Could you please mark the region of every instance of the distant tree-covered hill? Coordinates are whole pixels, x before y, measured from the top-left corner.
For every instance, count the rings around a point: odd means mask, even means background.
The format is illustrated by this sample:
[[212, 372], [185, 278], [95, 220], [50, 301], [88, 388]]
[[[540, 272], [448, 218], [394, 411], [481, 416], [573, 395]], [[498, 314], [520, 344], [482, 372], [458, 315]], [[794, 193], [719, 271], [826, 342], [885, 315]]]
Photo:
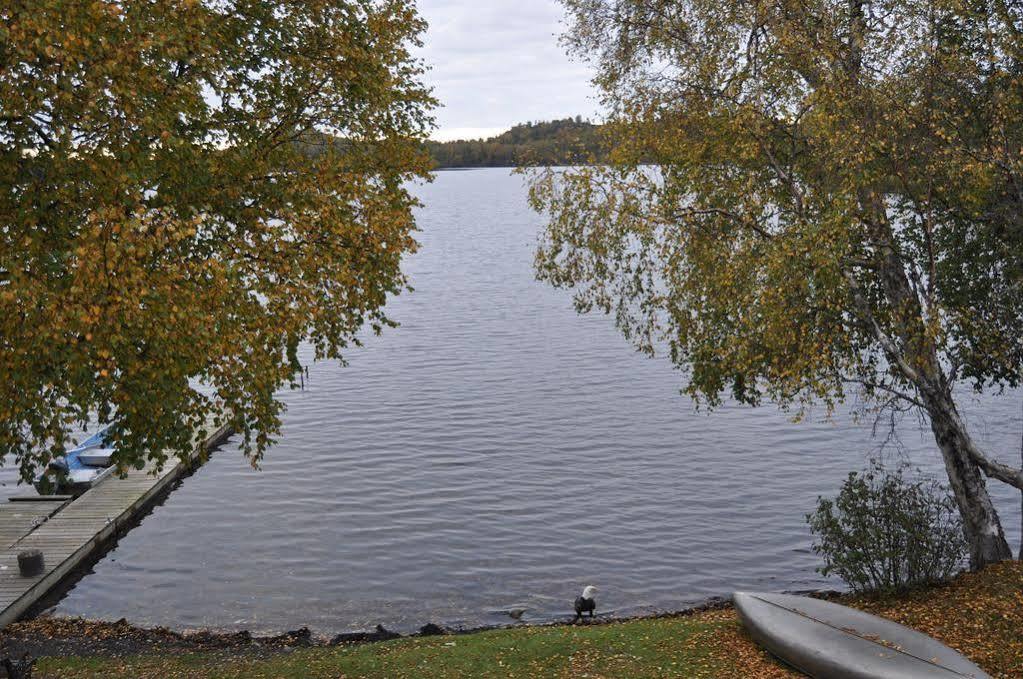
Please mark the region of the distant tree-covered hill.
[[510, 167], [524, 165], [576, 165], [592, 163], [600, 157], [599, 126], [578, 117], [559, 120], [521, 124], [500, 135], [484, 140], [460, 140], [448, 142], [428, 142], [428, 148], [437, 168], [488, 167]]

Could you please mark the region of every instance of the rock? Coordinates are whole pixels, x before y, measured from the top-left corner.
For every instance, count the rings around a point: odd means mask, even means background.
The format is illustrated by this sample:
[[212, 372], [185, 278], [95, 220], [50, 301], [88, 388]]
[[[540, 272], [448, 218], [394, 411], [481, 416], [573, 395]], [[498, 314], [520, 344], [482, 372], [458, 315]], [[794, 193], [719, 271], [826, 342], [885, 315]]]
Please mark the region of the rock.
[[20, 661], [15, 661], [8, 657], [3, 659], [0, 664], [6, 671], [8, 679], [31, 679], [33, 668], [35, 661], [26, 653]]
[[401, 634], [389, 630], [378, 624], [374, 632], [359, 632], [338, 634], [330, 641], [330, 645], [335, 645], [357, 643], [363, 643], [383, 641], [394, 639], [401, 638]]
[[521, 620], [527, 609], [521, 608], [515, 608], [517, 609], [512, 609], [508, 611], [508, 615], [512, 618], [516, 620]]
[[376, 626], [375, 641], [382, 641], [401, 638], [401, 634], [388, 630], [379, 624]]
[[250, 632], [245, 630], [233, 633], [220, 633], [206, 630], [187, 635], [187, 640], [192, 643], [215, 648], [225, 647], [244, 646], [250, 644], [253, 638]]
[[356, 643], [363, 643], [369, 641], [370, 632], [355, 632], [353, 633], [342, 633], [337, 635], [330, 640], [330, 645], [338, 645]]
[[428, 623], [419, 629], [419, 636], [434, 636], [447, 634], [447, 630], [439, 625], [432, 623]]
[[246, 644], [251, 643], [252, 639], [251, 633], [247, 630], [243, 630], [238, 632], [228, 635], [228, 639], [239, 644]]
[[287, 632], [281, 636], [282, 641], [287, 645], [292, 646], [307, 646], [312, 644], [312, 635], [311, 630], [307, 627], [303, 627], [299, 629]]

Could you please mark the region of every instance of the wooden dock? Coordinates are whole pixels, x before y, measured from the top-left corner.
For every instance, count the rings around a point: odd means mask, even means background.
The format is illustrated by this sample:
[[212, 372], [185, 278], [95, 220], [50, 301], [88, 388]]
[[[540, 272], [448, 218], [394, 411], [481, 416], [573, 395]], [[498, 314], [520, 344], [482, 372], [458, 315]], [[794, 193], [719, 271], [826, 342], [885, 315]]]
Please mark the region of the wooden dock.
[[[64, 581], [75, 569], [106, 548], [109, 542], [134, 521], [162, 492], [191, 469], [191, 464], [170, 461], [160, 473], [154, 475], [152, 466], [128, 472], [125, 478], [111, 477], [74, 499], [60, 498], [51, 499], [35, 498], [0, 503], [0, 628], [17, 620]], [[42, 550], [45, 563], [44, 573], [34, 577], [20, 576], [17, 560], [19, 551]], [[202, 447], [208, 450], [222, 444], [232, 432], [227, 425], [218, 428], [202, 442]]]

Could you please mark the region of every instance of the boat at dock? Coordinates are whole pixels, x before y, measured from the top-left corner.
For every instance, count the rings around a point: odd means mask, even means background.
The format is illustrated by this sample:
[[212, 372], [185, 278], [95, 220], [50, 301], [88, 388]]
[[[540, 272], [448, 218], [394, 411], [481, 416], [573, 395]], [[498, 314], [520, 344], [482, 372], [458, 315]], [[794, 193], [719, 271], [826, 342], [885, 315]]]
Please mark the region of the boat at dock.
[[110, 426], [106, 426], [87, 438], [80, 444], [70, 450], [63, 456], [51, 462], [46, 473], [50, 483], [37, 482], [36, 486], [40, 493], [54, 492], [78, 495], [99, 484], [112, 474], [114, 467], [110, 462], [115, 450], [108, 445]]

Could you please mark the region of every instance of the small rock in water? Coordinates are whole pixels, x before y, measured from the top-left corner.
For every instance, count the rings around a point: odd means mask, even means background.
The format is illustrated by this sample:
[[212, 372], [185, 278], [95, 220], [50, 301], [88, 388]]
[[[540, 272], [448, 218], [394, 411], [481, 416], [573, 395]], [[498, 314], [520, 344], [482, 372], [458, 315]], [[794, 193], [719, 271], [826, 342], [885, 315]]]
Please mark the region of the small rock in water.
[[512, 609], [508, 611], [508, 615], [512, 618], [516, 620], [520, 620], [528, 609], [520, 608], [515, 608], [517, 609]]

